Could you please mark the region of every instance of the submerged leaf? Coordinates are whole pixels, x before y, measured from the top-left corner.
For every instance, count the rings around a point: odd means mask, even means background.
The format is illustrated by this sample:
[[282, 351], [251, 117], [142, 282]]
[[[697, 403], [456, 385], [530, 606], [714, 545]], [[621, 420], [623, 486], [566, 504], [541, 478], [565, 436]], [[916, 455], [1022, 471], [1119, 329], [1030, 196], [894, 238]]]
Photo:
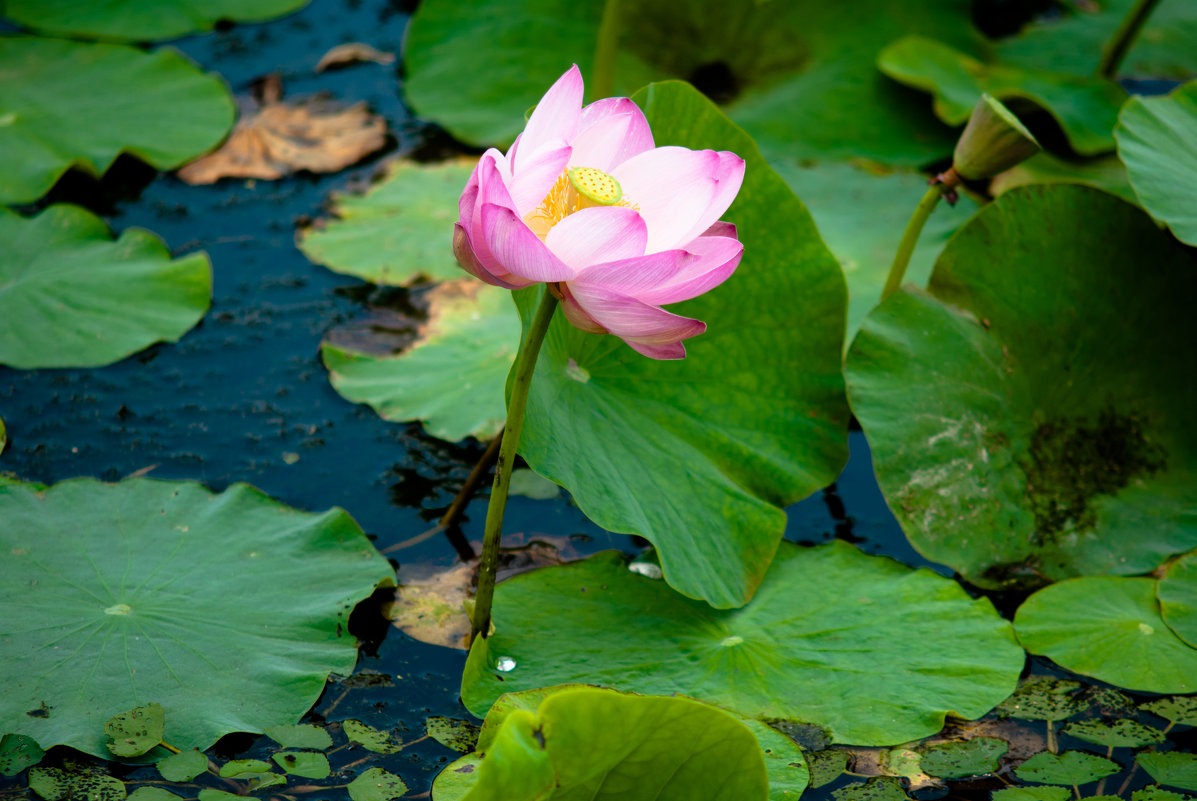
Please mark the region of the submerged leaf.
[[[475, 640], [463, 676], [462, 699], [475, 714], [484, 713], [504, 692], [573, 681], [603, 684], [632, 691], [665, 694], [678, 692], [711, 701], [744, 716], [801, 721], [826, 727], [836, 742], [877, 745], [901, 743], [939, 731], [947, 711], [966, 717], [979, 717], [1013, 690], [1025, 657], [988, 601], [969, 599], [957, 584], [925, 570], [915, 571], [837, 542], [816, 548], [800, 548], [784, 542], [752, 603], [739, 610], [719, 610], [677, 594], [665, 584], [631, 572], [620, 555], [606, 552], [582, 561], [518, 576], [497, 586], [494, 608], [495, 634]], [[497, 670], [500, 657], [514, 660], [514, 670]]]
[[394, 574], [349, 516], [339, 509], [317, 515], [287, 508], [242, 483], [215, 494], [195, 483], [132, 479], [110, 486], [91, 479], [74, 479], [43, 489], [16, 484], [0, 486], [0, 548], [8, 565], [0, 579], [0, 617], [9, 622], [0, 633], [0, 721], [47, 746], [65, 744], [94, 755], [107, 755], [102, 722], [121, 710], [153, 698], [169, 711], [171, 745], [181, 748], [206, 747], [226, 733], [295, 721], [318, 698], [330, 671], [350, 672], [358, 655], [354, 640], [343, 633], [351, 608]]

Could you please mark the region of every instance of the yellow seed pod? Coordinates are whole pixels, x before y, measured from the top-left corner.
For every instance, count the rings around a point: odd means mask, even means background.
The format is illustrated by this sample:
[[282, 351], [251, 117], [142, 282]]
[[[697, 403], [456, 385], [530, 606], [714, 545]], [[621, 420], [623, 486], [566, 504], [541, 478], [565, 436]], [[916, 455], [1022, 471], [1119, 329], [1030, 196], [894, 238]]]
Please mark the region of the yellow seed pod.
[[568, 169], [568, 179], [573, 188], [586, 199], [596, 204], [603, 205], [615, 205], [622, 199], [622, 187], [612, 176], [598, 169], [589, 167], [576, 167]]

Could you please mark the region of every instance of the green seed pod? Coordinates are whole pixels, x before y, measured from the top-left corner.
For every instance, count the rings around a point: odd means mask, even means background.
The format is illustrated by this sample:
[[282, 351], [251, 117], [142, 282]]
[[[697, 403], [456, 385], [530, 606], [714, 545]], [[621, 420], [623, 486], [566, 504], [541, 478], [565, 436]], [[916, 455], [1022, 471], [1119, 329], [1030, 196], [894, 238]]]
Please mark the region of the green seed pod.
[[983, 94], [975, 107], [954, 151], [953, 168], [962, 178], [969, 179], [989, 178], [1022, 162], [1040, 150], [1040, 145], [1014, 114], [999, 101], [988, 94]]

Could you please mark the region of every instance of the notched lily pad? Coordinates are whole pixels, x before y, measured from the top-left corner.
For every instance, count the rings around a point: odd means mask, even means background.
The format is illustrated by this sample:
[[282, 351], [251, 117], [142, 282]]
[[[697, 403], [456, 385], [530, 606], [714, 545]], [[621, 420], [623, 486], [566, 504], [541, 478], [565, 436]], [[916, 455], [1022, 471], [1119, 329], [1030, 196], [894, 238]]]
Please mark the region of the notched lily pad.
[[194, 749], [190, 749], [176, 754], [172, 754], [158, 761], [155, 766], [163, 779], [173, 782], [189, 782], [208, 768], [208, 760], [204, 753]]
[[606, 552], [582, 561], [518, 576], [497, 586], [493, 614], [496, 633], [474, 641], [463, 678], [462, 698], [472, 713], [484, 713], [503, 692], [572, 681], [602, 684], [645, 693], [683, 693], [712, 702], [744, 716], [803, 721], [828, 728], [835, 742], [890, 746], [939, 732], [946, 712], [977, 718], [1012, 692], [1025, 657], [988, 601], [969, 599], [957, 584], [925, 570], [915, 571], [888, 560], [864, 555], [851, 546], [838, 542], [816, 548], [801, 548], [783, 542], [753, 602], [739, 610], [719, 610], [680, 595], [665, 584], [629, 571], [621, 555]]
[[394, 162], [381, 180], [362, 195], [334, 194], [331, 210], [333, 219], [319, 221], [298, 233], [298, 245], [307, 258], [336, 272], [356, 276], [378, 285], [407, 286], [421, 280], [453, 280], [467, 276], [454, 259], [451, 246], [453, 225], [459, 215], [458, 200], [478, 160], [462, 159], [431, 165], [424, 165], [403, 161]]
[[1197, 691], [1197, 651], [1175, 635], [1162, 619], [1155, 596], [1155, 580], [1147, 578], [1087, 577], [1060, 582], [1038, 591], [1026, 600], [1015, 615], [1015, 632], [1028, 651], [1046, 656], [1065, 668], [1127, 689], [1161, 693]]
[[[869, 439], [880, 487], [912, 544], [929, 559], [950, 565], [983, 588], [1032, 586], [1077, 575], [1142, 573], [1197, 544], [1197, 521], [1188, 512], [1197, 502], [1197, 486], [1188, 478], [1197, 459], [1197, 429], [1190, 410], [1197, 407], [1197, 386], [1168, 354], [1197, 347], [1197, 319], [1182, 299], [1197, 294], [1197, 255], [1160, 230], [1143, 212], [1105, 193], [1082, 186], [1056, 184], [1013, 189], [979, 212], [950, 241], [937, 263], [927, 293], [898, 291], [869, 316], [850, 351], [845, 368], [853, 408]], [[1147, 276], [1135, 266], [1146, 258], [1155, 266]]]
[[472, 435], [484, 440], [496, 436], [507, 418], [503, 389], [520, 340], [519, 320], [508, 291], [468, 278], [439, 285], [423, 296], [428, 305], [428, 320], [417, 326], [415, 339], [398, 352], [376, 353], [367, 339], [334, 331], [320, 348], [333, 387], [347, 400], [370, 405], [384, 419], [396, 421], [421, 420], [430, 435], [453, 442]]
[[95, 37], [136, 42], [170, 39], [196, 32], [210, 30], [220, 21], [259, 22], [293, 11], [306, 4], [309, 0], [105, 0], [81, 3], [70, 0], [7, 0], [5, 14], [14, 21], [38, 31], [59, 36]]
[[1136, 748], [1147, 745], [1161, 743], [1166, 739], [1164, 733], [1160, 730], [1134, 720], [1125, 718], [1110, 721], [1098, 720], [1081, 721], [1069, 723], [1062, 732], [1094, 744], [1110, 747], [1125, 747]]
[[0, 204], [28, 203], [40, 198], [72, 165], [98, 176], [104, 174], [121, 153], [128, 153], [162, 170], [173, 168], [215, 146], [232, 126], [235, 107], [221, 79], [201, 72], [187, 59], [170, 49], [147, 52], [124, 46], [22, 36], [0, 36], [0, 73], [6, 77], [0, 89]]
[[1001, 739], [988, 737], [978, 737], [964, 741], [936, 744], [926, 749], [922, 754], [920, 761], [921, 769], [930, 775], [946, 779], [957, 779], [996, 772], [1000, 764], [1000, 760], [1009, 751], [1009, 743]]
[[152, 703], [146, 706], [137, 707], [112, 717], [104, 724], [105, 733], [108, 738], [107, 748], [113, 754], [119, 757], [133, 757], [140, 756], [155, 747], [162, 741], [165, 728], [165, 714], [162, 706], [156, 703]]
[[383, 731], [353, 719], [349, 719], [341, 722], [343, 730], [349, 740], [360, 745], [367, 750], [377, 753], [392, 754], [402, 750], [403, 746], [391, 733]]
[[27, 768], [37, 764], [44, 757], [44, 752], [33, 738], [18, 734], [5, 734], [0, 740], [0, 774], [7, 776], [14, 776]]
[[1119, 764], [1104, 757], [1082, 751], [1066, 751], [1058, 754], [1043, 751], [1023, 763], [1014, 771], [1020, 780], [1051, 784], [1082, 785], [1119, 772], [1123, 769]]
[[1148, 751], [1137, 755], [1136, 762], [1154, 779], [1161, 784], [1197, 792], [1197, 755], [1191, 753], [1171, 752], [1158, 752]]
[[378, 767], [373, 767], [366, 770], [351, 782], [346, 788], [352, 801], [391, 801], [400, 797], [407, 793], [408, 787], [400, 777]]
[[188, 164], [178, 171], [178, 178], [189, 184], [211, 184], [223, 178], [251, 178], [272, 180], [303, 170], [318, 173], [335, 172], [352, 165], [386, 145], [386, 123], [383, 118], [370, 112], [364, 102], [346, 107], [321, 95], [298, 101], [283, 102], [281, 83], [275, 78], [264, 83], [260, 108], [240, 120], [228, 138], [218, 150]]
[[0, 207], [0, 240], [6, 243], [0, 254], [0, 363], [20, 368], [100, 366], [111, 363], [159, 341], [175, 342], [196, 324], [209, 307], [212, 277], [207, 255], [201, 252], [172, 260], [169, 250], [155, 234], [130, 227], [114, 242], [105, 223], [84, 208], [56, 204], [27, 220]]
[[343, 632], [354, 603], [370, 595], [378, 583], [391, 583], [392, 570], [345, 512], [308, 513], [289, 508], [240, 483], [217, 495], [195, 483], [132, 479], [113, 485], [77, 478], [45, 488], [0, 484], [0, 549], [8, 566], [0, 578], [0, 617], [8, 622], [0, 635], [0, 721], [46, 746], [65, 744], [96, 756], [107, 756], [103, 722], [116, 713], [153, 698], [169, 711], [170, 744], [179, 748], [206, 747], [226, 733], [294, 721], [316, 701], [331, 671], [350, 673], [358, 655], [355, 642]]

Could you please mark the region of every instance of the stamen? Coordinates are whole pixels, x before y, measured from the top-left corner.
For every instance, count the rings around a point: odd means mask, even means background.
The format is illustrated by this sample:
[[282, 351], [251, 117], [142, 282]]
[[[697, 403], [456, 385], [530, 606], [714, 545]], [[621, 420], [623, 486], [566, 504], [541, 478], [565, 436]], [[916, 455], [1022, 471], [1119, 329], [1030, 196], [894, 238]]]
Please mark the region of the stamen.
[[589, 167], [577, 167], [564, 170], [554, 183], [539, 206], [524, 217], [525, 221], [536, 235], [543, 240], [551, 228], [566, 217], [581, 209], [599, 206], [614, 205], [637, 208], [622, 198], [622, 188], [616, 179], [601, 170]]

